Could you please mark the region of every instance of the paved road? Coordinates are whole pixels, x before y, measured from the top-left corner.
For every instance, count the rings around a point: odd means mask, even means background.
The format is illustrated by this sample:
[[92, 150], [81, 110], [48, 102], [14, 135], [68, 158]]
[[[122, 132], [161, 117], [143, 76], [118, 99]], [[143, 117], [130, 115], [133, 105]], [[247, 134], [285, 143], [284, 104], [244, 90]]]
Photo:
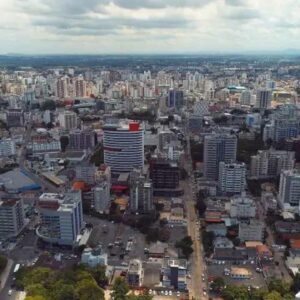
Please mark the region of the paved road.
[[192, 179], [193, 179], [193, 170], [191, 157], [190, 152], [190, 145], [188, 131], [186, 131], [187, 144], [186, 155], [185, 168], [190, 175], [191, 175], [188, 180], [181, 182], [184, 192], [188, 223], [188, 233], [191, 237], [193, 241], [194, 252], [192, 255], [192, 262], [191, 266], [192, 276], [192, 286], [189, 291], [190, 293], [190, 297], [197, 300], [200, 299], [208, 299], [208, 297], [203, 295], [203, 289], [207, 287], [206, 280], [203, 283], [202, 278], [202, 274], [206, 275], [206, 269], [204, 259], [201, 232], [199, 229], [200, 225], [197, 224], [198, 218], [197, 213], [195, 207], [196, 202], [196, 197], [195, 195], [197, 191], [194, 190]]

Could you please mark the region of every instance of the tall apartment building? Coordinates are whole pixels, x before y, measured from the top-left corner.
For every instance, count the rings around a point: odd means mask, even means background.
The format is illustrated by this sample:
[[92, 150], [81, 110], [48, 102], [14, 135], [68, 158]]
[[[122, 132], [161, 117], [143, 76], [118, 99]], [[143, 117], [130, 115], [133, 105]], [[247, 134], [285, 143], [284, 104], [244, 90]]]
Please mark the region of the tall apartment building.
[[244, 191], [246, 184], [246, 165], [243, 163], [230, 163], [220, 162], [219, 167], [219, 188], [221, 193], [230, 194], [239, 194]]
[[90, 129], [83, 130], [77, 129], [75, 129], [70, 132], [69, 137], [69, 141], [68, 148], [74, 150], [84, 150], [91, 149], [95, 147], [95, 135], [94, 131]]
[[68, 90], [69, 78], [67, 77], [64, 77], [57, 79], [56, 82], [55, 96], [59, 98], [64, 98], [68, 97]]
[[293, 170], [282, 171], [280, 178], [280, 181], [278, 199], [281, 206], [282, 208], [286, 205], [294, 206], [298, 206], [300, 202], [300, 174]]
[[74, 112], [69, 111], [65, 111], [61, 113], [60, 113], [58, 118], [59, 120], [60, 126], [65, 129], [68, 130], [76, 129], [78, 124], [77, 123], [77, 114]]
[[104, 213], [108, 212], [110, 205], [110, 187], [107, 181], [102, 181], [102, 182], [97, 185], [97, 186], [93, 188], [93, 201], [92, 201], [94, 209], [98, 212], [103, 213]]
[[12, 156], [16, 155], [16, 146], [15, 142], [11, 139], [3, 139], [1, 140], [0, 141], [0, 157], [5, 157]]
[[130, 208], [131, 212], [146, 213], [152, 212], [154, 207], [153, 202], [153, 188], [151, 180], [148, 179], [146, 175], [142, 174], [143, 173], [138, 170], [133, 170], [130, 174]]
[[201, 100], [197, 100], [194, 104], [193, 111], [194, 109], [194, 114], [195, 116], [202, 117], [209, 114], [209, 102], [203, 99], [199, 99]]
[[262, 109], [267, 109], [271, 107], [272, 95], [272, 91], [267, 89], [261, 89], [257, 91], [256, 100], [256, 107]]
[[37, 207], [40, 219], [40, 225], [37, 231], [39, 237], [49, 243], [57, 243], [63, 245], [73, 245], [84, 226], [83, 217], [81, 190], [72, 190], [63, 195], [51, 193], [45, 193], [40, 196], [38, 202]]
[[240, 97], [240, 104], [243, 105], [249, 105], [247, 106], [251, 105], [252, 94], [251, 93], [249, 90], [245, 90], [241, 92]]
[[230, 206], [230, 217], [235, 218], [254, 218], [256, 214], [256, 207], [255, 202], [251, 198], [246, 196], [244, 192], [239, 196], [237, 196], [231, 199]]
[[295, 152], [291, 151], [281, 151], [273, 149], [267, 150], [259, 150], [256, 155], [251, 157], [250, 170], [250, 176], [255, 178], [274, 177], [280, 175], [281, 171], [286, 170], [290, 170], [294, 168], [295, 160]]
[[144, 131], [141, 127], [139, 123], [133, 121], [128, 124], [121, 123], [117, 124], [108, 124], [103, 127], [104, 135], [104, 163], [109, 166], [110, 166], [112, 173], [117, 173], [130, 172], [135, 168], [142, 169], [144, 165]]
[[235, 135], [227, 134], [211, 134], [204, 137], [204, 176], [209, 180], [218, 180], [219, 170], [219, 163], [222, 162], [229, 163], [236, 160], [237, 146], [237, 139]]
[[1, 198], [0, 203], [0, 237], [3, 238], [16, 237], [21, 231], [25, 225], [25, 217], [23, 199], [12, 197], [8, 195]]
[[86, 97], [86, 82], [81, 74], [77, 79], [74, 80], [74, 85], [75, 97]]

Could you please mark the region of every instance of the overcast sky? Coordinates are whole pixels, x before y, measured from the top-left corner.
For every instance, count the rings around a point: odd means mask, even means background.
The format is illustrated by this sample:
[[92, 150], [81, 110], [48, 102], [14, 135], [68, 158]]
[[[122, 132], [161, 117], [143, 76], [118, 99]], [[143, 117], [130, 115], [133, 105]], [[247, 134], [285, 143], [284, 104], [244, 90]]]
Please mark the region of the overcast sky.
[[52, 54], [84, 54], [145, 53], [149, 54], [166, 53], [228, 52], [264, 51], [268, 50], [275, 51], [293, 48], [300, 49], [300, 0], [0, 0], [0, 53]]

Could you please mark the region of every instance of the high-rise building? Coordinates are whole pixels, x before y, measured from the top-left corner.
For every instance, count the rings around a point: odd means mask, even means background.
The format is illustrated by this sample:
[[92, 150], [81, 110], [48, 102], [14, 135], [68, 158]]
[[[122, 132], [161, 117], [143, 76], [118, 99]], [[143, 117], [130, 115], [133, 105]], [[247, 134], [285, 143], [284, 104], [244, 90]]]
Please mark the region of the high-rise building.
[[287, 170], [289, 171], [284, 171], [281, 173], [280, 180], [278, 199], [281, 206], [282, 207], [286, 206], [287, 205], [294, 206], [298, 206], [300, 202], [300, 174], [293, 170]]
[[273, 149], [268, 150], [259, 150], [256, 155], [251, 157], [250, 170], [250, 176], [256, 178], [276, 177], [280, 174], [282, 170], [290, 170], [294, 168], [295, 160], [295, 152], [291, 151], [281, 151]]
[[69, 78], [63, 77], [58, 79], [57, 78], [56, 83], [55, 96], [59, 98], [64, 98], [68, 97], [68, 86]]
[[133, 170], [130, 174], [130, 208], [131, 212], [144, 213], [148, 213], [152, 211], [153, 211], [154, 206], [153, 205], [153, 190], [152, 183], [149, 179], [148, 180], [146, 175], [142, 174], [143, 173], [138, 170]]
[[21, 231], [25, 225], [25, 215], [24, 211], [23, 200], [19, 198], [11, 197], [10, 195], [6, 195], [1, 197], [0, 204], [0, 234], [1, 238], [16, 237]]
[[68, 148], [74, 150], [84, 150], [91, 149], [95, 147], [95, 134], [93, 130], [89, 129], [82, 130], [78, 129], [75, 129], [70, 132], [69, 137], [69, 141]]
[[65, 111], [61, 113], [60, 112], [58, 119], [59, 117], [59, 122], [61, 127], [67, 130], [71, 130], [77, 128], [77, 114], [74, 112], [69, 111]]
[[172, 89], [169, 91], [168, 98], [168, 107], [177, 109], [178, 110], [183, 107], [184, 101], [184, 96], [183, 91], [179, 90]]
[[230, 163], [220, 162], [219, 167], [219, 188], [221, 192], [221, 193], [230, 194], [239, 194], [244, 191], [246, 184], [246, 165], [243, 163]]
[[251, 93], [249, 90], [245, 90], [241, 92], [240, 97], [240, 104], [243, 105], [249, 105], [247, 106], [251, 105], [252, 94]]
[[272, 91], [267, 89], [262, 89], [257, 91], [256, 100], [256, 107], [262, 109], [267, 109], [271, 107], [272, 95]]
[[110, 187], [108, 183], [109, 182], [103, 181], [102, 182], [97, 185], [97, 186], [93, 188], [93, 206], [96, 211], [101, 213], [105, 213], [109, 210], [110, 202]]
[[75, 79], [74, 83], [75, 97], [86, 97], [86, 82], [81, 74], [77, 79]]
[[211, 134], [204, 137], [204, 176], [209, 180], [218, 180], [219, 168], [219, 163], [222, 162], [229, 163], [236, 160], [237, 146], [237, 138], [235, 135], [227, 134]]
[[194, 105], [194, 115], [201, 117], [202, 117], [209, 114], [209, 102], [203, 99], [199, 99], [201, 100], [197, 100]]
[[103, 127], [104, 135], [104, 163], [109, 166], [110, 166], [112, 173], [117, 173], [130, 172], [135, 168], [142, 169], [144, 165], [144, 131], [140, 124], [132, 121], [127, 124], [122, 123], [116, 124], [108, 124]]
[[51, 243], [55, 243], [63, 245], [73, 245], [76, 241], [80, 233], [84, 226], [83, 217], [81, 190], [72, 190], [64, 194], [44, 193], [39, 198], [37, 207], [40, 219], [40, 225], [37, 231], [38, 236], [45, 241]]

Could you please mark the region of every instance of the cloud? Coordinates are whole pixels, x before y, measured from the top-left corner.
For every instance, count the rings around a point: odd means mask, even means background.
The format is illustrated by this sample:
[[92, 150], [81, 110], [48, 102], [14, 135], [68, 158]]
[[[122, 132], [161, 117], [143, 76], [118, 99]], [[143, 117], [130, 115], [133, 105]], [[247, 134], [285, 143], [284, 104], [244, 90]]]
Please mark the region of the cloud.
[[227, 11], [225, 10], [223, 14], [222, 14], [225, 18], [233, 20], [245, 20], [258, 19], [260, 16], [260, 12], [254, 9], [242, 8], [235, 8]]

